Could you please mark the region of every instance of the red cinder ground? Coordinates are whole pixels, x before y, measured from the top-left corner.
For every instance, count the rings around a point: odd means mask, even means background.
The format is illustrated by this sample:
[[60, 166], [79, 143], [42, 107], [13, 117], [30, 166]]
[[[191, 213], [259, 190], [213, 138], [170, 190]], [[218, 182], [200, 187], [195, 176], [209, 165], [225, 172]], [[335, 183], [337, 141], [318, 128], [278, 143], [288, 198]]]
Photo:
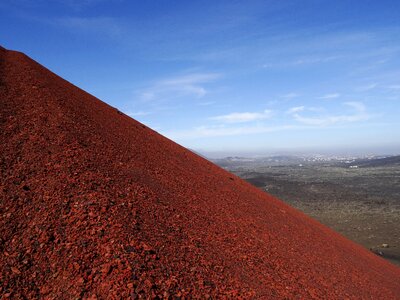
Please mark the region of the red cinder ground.
[[280, 201], [268, 195], [164, 137], [62, 79], [21, 53], [0, 49], [0, 164], [1, 168], [0, 195], [0, 292], [2, 298], [87, 299], [156, 298], [172, 299], [176, 296], [188, 298], [293, 298], [335, 299], [356, 298], [393, 299], [400, 298], [400, 269], [378, 257]]

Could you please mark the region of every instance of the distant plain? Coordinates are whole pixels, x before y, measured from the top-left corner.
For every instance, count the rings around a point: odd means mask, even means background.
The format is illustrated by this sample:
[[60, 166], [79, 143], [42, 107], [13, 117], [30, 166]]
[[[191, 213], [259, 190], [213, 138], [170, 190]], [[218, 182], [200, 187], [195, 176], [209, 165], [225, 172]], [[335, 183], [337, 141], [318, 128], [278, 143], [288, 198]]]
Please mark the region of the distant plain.
[[395, 264], [400, 265], [400, 156], [381, 158], [356, 159], [348, 161], [334, 159], [330, 160], [313, 160], [296, 157], [285, 157], [281, 156], [263, 159], [251, 159], [231, 158], [214, 160], [217, 164], [234, 173], [259, 188], [277, 197], [345, 236]]

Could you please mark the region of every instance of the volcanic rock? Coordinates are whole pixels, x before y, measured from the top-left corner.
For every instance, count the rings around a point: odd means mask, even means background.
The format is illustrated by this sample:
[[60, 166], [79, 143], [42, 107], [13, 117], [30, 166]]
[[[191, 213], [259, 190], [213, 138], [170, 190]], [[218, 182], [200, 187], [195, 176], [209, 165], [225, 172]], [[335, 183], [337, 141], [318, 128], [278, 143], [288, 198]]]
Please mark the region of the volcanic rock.
[[199, 298], [262, 298], [279, 299], [300, 298], [333, 299], [356, 298], [394, 299], [400, 296], [400, 269], [294, 209], [164, 137], [59, 77], [23, 54], [0, 48], [0, 261], [2, 298], [84, 299]]

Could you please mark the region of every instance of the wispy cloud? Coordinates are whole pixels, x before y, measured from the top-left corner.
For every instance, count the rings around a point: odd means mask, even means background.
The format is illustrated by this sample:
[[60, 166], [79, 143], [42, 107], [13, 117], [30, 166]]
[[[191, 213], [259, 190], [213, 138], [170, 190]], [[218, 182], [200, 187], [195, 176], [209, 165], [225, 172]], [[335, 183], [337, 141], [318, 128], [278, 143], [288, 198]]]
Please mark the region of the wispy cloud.
[[102, 2], [106, 2], [108, 0], [58, 0], [54, 1], [65, 5], [75, 10], [77, 10], [79, 11], [87, 7], [91, 6], [96, 5]]
[[122, 33], [122, 28], [114, 18], [106, 17], [65, 17], [56, 19], [53, 23], [60, 26], [79, 32], [79, 33], [104, 35], [110, 38], [119, 38]]
[[295, 98], [299, 96], [299, 94], [292, 92], [290, 93], [284, 94], [279, 97], [286, 99], [291, 99]]
[[326, 100], [330, 99], [334, 99], [340, 97], [340, 94], [338, 93], [333, 93], [329, 94], [326, 94], [322, 96], [318, 97], [318, 99], [326, 99]]
[[387, 88], [393, 90], [400, 90], [400, 85], [390, 85], [385, 88]]
[[215, 104], [215, 102], [213, 101], [207, 101], [205, 102], [201, 102], [197, 103], [197, 105], [202, 106], [209, 106]]
[[324, 57], [305, 57], [297, 59], [287, 62], [274, 62], [266, 63], [262, 65], [262, 68], [268, 69], [283, 68], [289, 68], [306, 66], [316, 64], [327, 63], [341, 58], [341, 56], [328, 56]]
[[376, 88], [379, 85], [376, 83], [373, 83], [369, 84], [362, 86], [357, 87], [356, 90], [359, 91], [363, 92], [365, 91], [369, 91]]
[[306, 106], [296, 106], [298, 107], [293, 107], [288, 110], [287, 113], [290, 114], [296, 113], [299, 112], [304, 111], [305, 107]]
[[287, 130], [294, 130], [303, 128], [306, 126], [283, 125], [285, 126], [271, 126], [259, 125], [247, 126], [233, 127], [227, 126], [221, 125], [223, 126], [200, 126], [192, 129], [176, 131], [164, 132], [165, 135], [174, 140], [187, 140], [192, 139], [214, 137], [231, 136], [248, 135], [253, 134], [257, 134], [280, 131]]
[[149, 115], [152, 113], [150, 112], [141, 111], [133, 112], [130, 111], [126, 112], [127, 115], [131, 117], [139, 117]]
[[372, 117], [367, 112], [367, 110], [364, 104], [360, 102], [346, 102], [342, 104], [349, 107], [352, 111], [347, 114], [328, 115], [314, 116], [307, 116], [299, 113], [306, 110], [306, 107], [301, 107], [293, 108], [288, 111], [292, 114], [293, 119], [300, 123], [305, 125], [316, 126], [326, 126], [363, 121], [370, 119]]
[[300, 65], [311, 64], [329, 62], [335, 60], [339, 58], [339, 56], [329, 56], [325, 57], [308, 57], [299, 59], [294, 62], [293, 61], [293, 65]]
[[238, 112], [212, 117], [209, 119], [225, 123], [240, 123], [249, 122], [253, 121], [266, 119], [270, 117], [271, 117], [272, 111], [270, 110], [265, 110], [262, 112], [246, 112], [238, 113]]
[[220, 78], [222, 74], [214, 73], [192, 73], [164, 79], [157, 81], [149, 87], [144, 90], [139, 92], [140, 98], [141, 100], [146, 101], [156, 100], [162, 98], [164, 99], [172, 96], [175, 98], [185, 96], [192, 96], [198, 98], [205, 96], [208, 92], [205, 86], [206, 84], [214, 81]]
[[265, 122], [261, 122], [251, 123], [247, 125], [242, 125], [242, 123], [266, 119], [270, 117], [272, 111], [266, 110], [260, 113], [234, 113], [208, 118], [222, 123], [218, 124], [198, 126], [190, 129], [162, 132], [168, 137], [175, 140], [188, 140], [200, 138], [204, 138], [228, 136], [235, 136], [259, 134], [281, 131], [302, 130], [312, 130], [319, 129], [330, 126], [341, 126], [350, 123], [365, 121], [373, 117], [368, 113], [367, 109], [363, 103], [354, 101], [355, 102], [345, 102], [341, 104], [347, 108], [347, 113], [341, 114], [324, 114], [327, 109], [320, 108], [301, 106], [292, 107], [286, 111], [297, 124], [291, 124], [289, 123], [277, 125], [270, 125]]

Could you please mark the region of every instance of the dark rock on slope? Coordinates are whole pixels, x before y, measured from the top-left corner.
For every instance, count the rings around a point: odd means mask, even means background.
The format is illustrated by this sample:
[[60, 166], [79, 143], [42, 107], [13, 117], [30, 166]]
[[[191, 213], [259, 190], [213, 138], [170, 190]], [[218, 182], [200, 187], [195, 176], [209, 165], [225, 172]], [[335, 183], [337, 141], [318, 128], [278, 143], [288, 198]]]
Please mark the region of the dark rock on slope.
[[21, 53], [0, 49], [0, 249], [1, 297], [60, 299], [80, 298], [95, 299], [194, 297], [293, 298], [309, 298], [332, 299], [355, 298], [393, 299], [400, 296], [400, 269], [390, 264], [294, 209], [160, 135], [62, 79]]

